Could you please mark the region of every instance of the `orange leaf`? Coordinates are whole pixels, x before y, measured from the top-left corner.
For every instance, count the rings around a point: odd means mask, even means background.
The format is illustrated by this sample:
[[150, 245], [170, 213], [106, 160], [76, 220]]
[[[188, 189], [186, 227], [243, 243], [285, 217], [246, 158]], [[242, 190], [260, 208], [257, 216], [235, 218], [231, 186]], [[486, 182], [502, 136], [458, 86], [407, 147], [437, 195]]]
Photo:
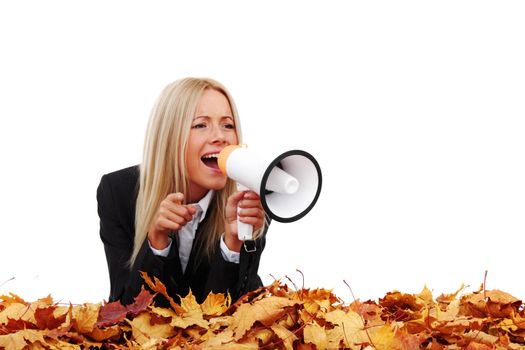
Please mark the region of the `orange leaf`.
[[217, 316], [223, 314], [229, 307], [231, 302], [231, 298], [229, 294], [226, 298], [225, 295], [221, 293], [218, 294], [210, 293], [205, 300], [201, 305], [202, 313], [209, 316]]
[[146, 272], [140, 271], [140, 273], [147, 285], [155, 292], [157, 292], [164, 296], [168, 301], [169, 302], [171, 307], [179, 314], [183, 313], [184, 311], [173, 299], [168, 293], [166, 288], [164, 284], [156, 277], [154, 277], [154, 281], [153, 282]]
[[34, 313], [36, 321], [36, 324], [39, 329], [54, 329], [59, 327], [64, 322], [66, 318], [66, 314], [62, 315], [57, 318], [55, 318], [54, 314], [55, 306], [51, 306], [46, 308], [40, 308], [36, 309]]

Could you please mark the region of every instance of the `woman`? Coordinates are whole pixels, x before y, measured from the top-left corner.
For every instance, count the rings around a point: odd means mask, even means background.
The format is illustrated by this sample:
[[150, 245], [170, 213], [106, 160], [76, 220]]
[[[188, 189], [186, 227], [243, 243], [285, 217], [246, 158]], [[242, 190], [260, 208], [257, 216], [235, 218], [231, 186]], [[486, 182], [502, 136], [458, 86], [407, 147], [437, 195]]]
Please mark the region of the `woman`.
[[[243, 294], [262, 285], [257, 272], [261, 253], [264, 248], [267, 225], [259, 197], [255, 192], [236, 192], [234, 183], [222, 174], [217, 166], [217, 155], [225, 146], [241, 143], [240, 121], [232, 98], [223, 85], [210, 79], [185, 78], [170, 84], [163, 90], [152, 111], [145, 140], [143, 161], [140, 165], [120, 170], [103, 176], [97, 191], [98, 209], [100, 220], [100, 235], [104, 245], [110, 278], [110, 301], [120, 300], [124, 304], [132, 303], [144, 283], [140, 271], [159, 278], [166, 286], [169, 294], [184, 296], [191, 290], [199, 302], [203, 301], [209, 292], [229, 292], [234, 300]], [[256, 240], [248, 243], [256, 248], [245, 249], [237, 236], [237, 206], [241, 207], [238, 220], [254, 226]], [[158, 295], [157, 304], [168, 305], [166, 298]]]

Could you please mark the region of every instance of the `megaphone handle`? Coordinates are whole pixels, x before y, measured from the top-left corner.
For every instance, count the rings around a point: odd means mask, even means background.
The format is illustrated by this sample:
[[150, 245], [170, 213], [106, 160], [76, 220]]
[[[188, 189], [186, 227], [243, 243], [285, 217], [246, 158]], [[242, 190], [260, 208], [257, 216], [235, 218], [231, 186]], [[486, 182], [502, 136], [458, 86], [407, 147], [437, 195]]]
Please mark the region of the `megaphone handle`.
[[[243, 241], [248, 240], [252, 240], [253, 238], [253, 225], [243, 223], [239, 220], [239, 216], [237, 213], [238, 238], [239, 240]], [[249, 188], [239, 183], [237, 183], [237, 187], [238, 191], [247, 191], [250, 189]], [[238, 214], [240, 210], [238, 206], [237, 211]]]

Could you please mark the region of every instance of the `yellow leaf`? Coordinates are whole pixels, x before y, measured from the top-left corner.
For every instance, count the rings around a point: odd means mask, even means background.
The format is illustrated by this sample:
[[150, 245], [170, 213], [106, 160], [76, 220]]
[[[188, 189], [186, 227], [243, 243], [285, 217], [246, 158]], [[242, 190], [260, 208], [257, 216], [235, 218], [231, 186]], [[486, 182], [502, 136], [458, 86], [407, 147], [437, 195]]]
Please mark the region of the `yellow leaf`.
[[3, 347], [7, 350], [23, 349], [26, 345], [30, 345], [34, 343], [40, 342], [45, 345], [46, 343], [43, 336], [44, 335], [43, 331], [30, 329], [32, 330], [25, 329], [27, 330], [21, 330], [17, 332], [4, 335], [0, 335], [0, 347]]
[[270, 327], [275, 333], [283, 342], [284, 345], [287, 350], [293, 350], [293, 342], [298, 339], [297, 336], [286, 328], [279, 324], [274, 324]]
[[7, 350], [20, 350], [24, 348], [27, 344], [27, 343], [21, 331], [18, 332], [4, 335], [0, 335], [0, 348], [4, 348]]
[[286, 312], [284, 308], [298, 304], [299, 301], [281, 297], [268, 297], [257, 301], [252, 304], [241, 304], [233, 315], [233, 320], [230, 328], [233, 328], [236, 340], [241, 339], [248, 329], [249, 330], [256, 321], [262, 322], [265, 326], [269, 326]]
[[315, 322], [311, 324], [306, 325], [303, 331], [304, 342], [313, 344], [319, 349], [326, 349], [328, 345], [328, 341], [326, 332], [324, 328], [320, 326]]
[[454, 320], [458, 316], [460, 305], [460, 300], [456, 299], [451, 301], [447, 307], [445, 312], [440, 312], [438, 311], [437, 315], [437, 319], [439, 322], [450, 321]]
[[172, 320], [172, 325], [181, 328], [185, 328], [192, 325], [197, 325], [204, 328], [208, 328], [208, 321], [204, 320], [202, 311], [201, 307], [197, 302], [194, 296], [190, 290], [189, 294], [185, 297], [181, 298], [181, 302], [180, 306], [183, 310], [182, 317], [174, 317]]
[[338, 336], [343, 340], [346, 346], [350, 347], [351, 345], [364, 343], [369, 341], [368, 337], [365, 331], [363, 330], [364, 326], [361, 316], [355, 312], [350, 310], [347, 312], [337, 309], [328, 313], [324, 316], [327, 321], [337, 326], [332, 331], [332, 335], [336, 341]]
[[214, 349], [214, 348], [233, 341], [233, 331], [229, 330], [226, 330], [217, 334], [212, 332], [208, 332], [200, 338], [205, 341], [201, 344], [200, 344], [203, 349]]
[[92, 332], [94, 328], [98, 318], [100, 309], [100, 304], [88, 304], [83, 305], [82, 307], [74, 307], [72, 313], [73, 311], [73, 317], [76, 321], [78, 332], [86, 334]]
[[402, 350], [395, 346], [394, 338], [395, 334], [390, 325], [386, 325], [379, 327], [375, 327], [369, 330], [369, 333], [372, 340], [373, 345], [376, 350]]
[[33, 310], [31, 310], [30, 305], [25, 304], [16, 302], [13, 302], [8, 304], [4, 310], [0, 311], [0, 324], [7, 324], [9, 318], [16, 320], [22, 320], [31, 322], [36, 323]]
[[129, 322], [132, 328], [132, 334], [134, 339], [140, 344], [147, 344], [152, 339], [156, 340], [158, 339], [165, 340], [175, 334], [174, 330], [169, 323], [157, 323], [153, 325], [151, 323], [151, 315], [148, 313], [142, 313]]
[[253, 336], [254, 338], [259, 340], [260, 342], [261, 340], [262, 345], [265, 345], [269, 343], [274, 334], [275, 333], [270, 330], [265, 328], [263, 329], [257, 330]]
[[229, 307], [231, 302], [231, 298], [229, 294], [226, 298], [223, 293], [218, 294], [210, 293], [205, 300], [200, 306], [204, 315], [214, 316], [218, 316], [225, 312]]

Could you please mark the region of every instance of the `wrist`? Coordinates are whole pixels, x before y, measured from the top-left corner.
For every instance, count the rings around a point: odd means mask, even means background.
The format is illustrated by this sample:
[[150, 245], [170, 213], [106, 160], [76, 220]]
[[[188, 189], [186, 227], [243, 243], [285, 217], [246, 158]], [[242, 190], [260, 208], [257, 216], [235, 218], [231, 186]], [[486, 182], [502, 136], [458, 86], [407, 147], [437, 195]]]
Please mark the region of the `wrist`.
[[237, 235], [229, 234], [225, 234], [224, 237], [224, 242], [228, 248], [230, 250], [236, 252], [240, 252], [243, 243], [242, 241], [238, 239]]
[[158, 233], [157, 231], [153, 230], [149, 232], [148, 233], [148, 240], [151, 247], [155, 249], [160, 250], [164, 249], [169, 246], [170, 240], [167, 234]]

